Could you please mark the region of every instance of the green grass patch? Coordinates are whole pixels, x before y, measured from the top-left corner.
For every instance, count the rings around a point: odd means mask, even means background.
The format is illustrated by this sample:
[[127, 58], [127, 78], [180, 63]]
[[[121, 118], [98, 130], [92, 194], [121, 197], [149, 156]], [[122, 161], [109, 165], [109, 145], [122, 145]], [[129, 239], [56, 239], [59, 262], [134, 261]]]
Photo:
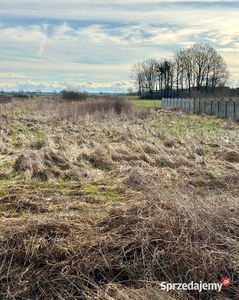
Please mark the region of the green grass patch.
[[33, 132], [32, 135], [33, 133], [33, 137], [35, 141], [39, 141], [45, 138], [45, 133], [43, 132]]
[[13, 166], [14, 163], [12, 161], [8, 161], [8, 162], [1, 163], [0, 166], [0, 170], [7, 169]]
[[99, 188], [100, 187], [96, 184], [90, 184], [85, 188], [85, 192], [87, 193], [94, 194], [98, 192]]
[[19, 111], [15, 111], [13, 114], [13, 117], [19, 118], [23, 118], [26, 117], [26, 118], [35, 116], [36, 112], [36, 109], [32, 107], [26, 107], [26, 108], [18, 110]]
[[146, 99], [142, 99], [138, 96], [125, 96], [127, 97], [123, 97], [128, 101], [130, 101], [134, 103], [137, 108], [147, 108], [149, 109], [154, 108], [158, 109], [161, 108], [161, 100], [156, 99], [154, 100]]
[[160, 128], [166, 134], [172, 137], [181, 138], [191, 137], [195, 136], [203, 138], [207, 137], [208, 138], [216, 138], [226, 133], [225, 128], [226, 121], [216, 119], [216, 118], [207, 117], [203, 117], [198, 115], [189, 114], [177, 115], [173, 114], [172, 117], [162, 114], [157, 121], [157, 119], [152, 120], [150, 123], [151, 126]]
[[[36, 142], [41, 140], [45, 138], [45, 133], [41, 131], [37, 131], [33, 129], [35, 128], [29, 130], [28, 128], [23, 126], [24, 125], [18, 125], [17, 127], [13, 128], [13, 133], [9, 136], [11, 141], [15, 144], [15, 149], [19, 149], [22, 148], [22, 144], [26, 144], [30, 142]], [[20, 144], [17, 143], [21, 142], [20, 143]]]
[[131, 101], [135, 101], [140, 100], [140, 97], [138, 96], [128, 96], [124, 97], [126, 100]]
[[90, 209], [92, 210], [86, 210], [82, 215], [82, 217], [87, 219], [91, 218], [95, 220], [96, 219], [102, 219], [108, 216], [108, 212], [104, 210], [94, 210]]
[[94, 184], [90, 184], [86, 186], [83, 190], [84, 193], [94, 195], [102, 199], [102, 200], [115, 201], [116, 201], [117, 197], [119, 197], [119, 194], [114, 190], [110, 188], [103, 186], [100, 185], [96, 183]]

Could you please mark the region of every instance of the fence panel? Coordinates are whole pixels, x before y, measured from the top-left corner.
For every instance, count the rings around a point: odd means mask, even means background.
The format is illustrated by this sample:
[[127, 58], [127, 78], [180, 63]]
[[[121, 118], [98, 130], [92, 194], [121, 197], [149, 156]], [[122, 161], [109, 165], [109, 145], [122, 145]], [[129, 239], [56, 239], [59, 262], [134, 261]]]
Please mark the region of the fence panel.
[[235, 119], [239, 119], [239, 100], [238, 98], [235, 102]]
[[167, 107], [171, 107], [171, 101], [169, 100], [172, 100], [168, 98], [167, 101]]
[[205, 114], [210, 115], [212, 115], [212, 100], [206, 100], [205, 103]]
[[222, 98], [219, 102], [219, 112], [218, 116], [221, 117], [226, 117], [226, 101], [223, 99]]
[[206, 100], [202, 99], [199, 99], [199, 109], [198, 113], [200, 114], [204, 113], [204, 101]]
[[195, 107], [195, 100], [194, 99], [190, 99], [190, 104], [189, 102], [190, 106], [189, 108], [190, 112], [194, 113]]
[[200, 101], [197, 97], [197, 99], [195, 99], [194, 104], [194, 113], [197, 114], [199, 113], [200, 109]]
[[183, 108], [187, 111], [191, 110], [190, 109], [190, 99], [185, 99], [185, 108]]
[[182, 108], [182, 99], [180, 97], [178, 100], [177, 107]]
[[163, 98], [161, 103], [162, 107], [163, 108], [167, 108], [168, 106], [167, 107], [168, 101], [168, 99], [167, 98]]
[[231, 99], [230, 98], [227, 102], [226, 117], [230, 118], [231, 119], [235, 119], [235, 102]]
[[186, 110], [186, 100], [187, 99], [183, 98], [181, 104], [182, 102], [182, 106], [181, 106], [183, 110]]
[[171, 100], [174, 100], [170, 98], [169, 100], [168, 98], [168, 103], [169, 107], [170, 107], [174, 106], [172, 105], [173, 101]]
[[185, 99], [177, 98], [171, 99], [167, 98], [163, 98], [162, 101], [162, 105], [161, 103], [162, 108], [177, 107], [179, 107], [183, 109], [183, 110], [190, 111], [193, 113], [200, 114], [204, 113], [210, 115], [215, 115], [219, 117], [227, 117], [231, 119], [239, 119], [239, 100], [238, 98], [235, 102], [231, 99], [227, 101], [223, 99], [218, 100], [218, 99], [211, 100], [199, 99]]
[[169, 99], [165, 98], [164, 105], [165, 108], [169, 107], [168, 106], [168, 100]]
[[218, 116], [219, 114], [219, 100], [218, 99], [214, 99], [212, 102], [212, 115], [214, 115]]

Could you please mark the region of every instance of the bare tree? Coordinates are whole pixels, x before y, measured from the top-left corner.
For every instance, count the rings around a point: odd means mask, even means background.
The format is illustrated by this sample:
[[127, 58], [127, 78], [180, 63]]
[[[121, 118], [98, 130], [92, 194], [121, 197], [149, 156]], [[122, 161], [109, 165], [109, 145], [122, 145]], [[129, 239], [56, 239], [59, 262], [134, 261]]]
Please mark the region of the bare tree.
[[189, 49], [184, 49], [182, 50], [181, 50], [182, 68], [182, 75], [181, 75], [185, 82], [185, 84], [188, 90], [189, 95], [191, 95], [191, 87], [192, 89], [194, 79], [193, 74], [193, 67], [194, 69], [193, 62], [193, 58], [191, 54], [191, 50]]
[[157, 76], [158, 72], [158, 63], [156, 59], [152, 58], [149, 59], [144, 61], [142, 64], [144, 79], [144, 89], [148, 92], [150, 92], [151, 99], [152, 97], [152, 92], [154, 89], [156, 85]]
[[194, 91], [207, 93], [212, 91], [218, 86], [225, 85], [229, 77], [229, 73], [227, 69], [227, 66], [223, 58], [219, 55], [215, 49], [208, 44], [201, 43], [197, 43], [192, 46], [188, 48], [179, 50], [174, 53], [174, 57], [176, 69], [176, 85], [178, 91], [179, 82], [179, 78], [181, 78], [181, 87], [184, 81], [190, 95]]
[[134, 63], [131, 69], [131, 72], [130, 77], [134, 82], [138, 89], [139, 94], [140, 98], [142, 95], [144, 83], [144, 74], [143, 63], [141, 62], [138, 62]]
[[228, 81], [230, 77], [230, 73], [227, 68], [227, 65], [223, 58], [219, 55], [217, 56], [215, 56], [215, 60], [213, 65], [212, 63], [211, 71], [209, 75], [209, 86], [211, 86], [212, 92], [215, 92], [216, 87], [224, 87]]
[[173, 64], [175, 76], [176, 92], [177, 96], [179, 96], [179, 91], [180, 89], [183, 90], [184, 86], [185, 66], [184, 68], [184, 50], [182, 49], [174, 52], [174, 66]]
[[173, 60], [167, 59], [162, 59], [158, 60], [153, 58], [140, 62], [135, 63], [132, 67], [131, 73], [131, 77], [137, 85], [141, 97], [144, 92], [150, 93], [151, 99], [153, 96], [153, 90], [158, 87], [160, 97], [170, 97], [175, 94], [174, 87], [176, 90], [177, 96], [185, 92], [191, 95], [197, 93], [214, 93], [220, 87], [224, 87], [230, 76], [225, 60], [221, 56], [213, 47], [208, 44], [201, 43], [197, 43], [190, 47], [178, 50], [174, 52]]
[[172, 95], [172, 92], [174, 80], [174, 61], [165, 59], [164, 59], [159, 62], [158, 69], [159, 87], [161, 90], [161, 96], [166, 97], [168, 97]]

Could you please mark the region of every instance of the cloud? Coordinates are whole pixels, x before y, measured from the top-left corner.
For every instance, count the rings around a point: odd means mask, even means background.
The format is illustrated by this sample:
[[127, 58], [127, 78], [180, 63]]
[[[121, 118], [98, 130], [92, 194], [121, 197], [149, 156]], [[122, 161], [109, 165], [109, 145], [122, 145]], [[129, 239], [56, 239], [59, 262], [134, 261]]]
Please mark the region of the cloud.
[[25, 27], [21, 26], [16, 26], [6, 27], [0, 28], [0, 31], [1, 39], [6, 40], [10, 40], [17, 43], [17, 42], [29, 44], [32, 43], [38, 43], [46, 38], [45, 27], [43, 24], [42, 26], [36, 25], [30, 25]]
[[39, 51], [37, 53], [38, 55], [42, 55], [44, 52], [44, 46], [45, 42], [42, 42], [40, 45]]
[[0, 73], [0, 77], [7, 78], [26, 78], [25, 74], [23, 73]]
[[64, 89], [71, 89], [86, 90], [89, 92], [98, 92], [102, 91], [115, 92], [122, 92], [127, 90], [127, 88], [132, 86], [132, 82], [130, 80], [126, 81], [126, 80], [107, 82], [102, 83], [98, 82], [76, 82], [72, 81], [58, 82], [40, 82], [42, 83], [28, 80], [23, 81], [18, 81], [13, 83], [7, 82], [1, 85], [1, 89], [12, 90], [16, 90], [22, 89], [26, 91], [32, 91], [40, 89], [45, 91], [49, 91], [56, 90], [60, 91]]
[[[131, 66], [134, 62], [144, 60], [150, 57], [162, 58], [160, 57], [170, 58], [175, 50], [189, 46], [196, 42], [209, 42], [225, 58], [237, 78], [239, 71], [233, 67], [238, 58], [239, 36], [238, 1], [178, 1], [166, 0], [162, 1], [142, 0], [125, 0], [105, 1], [101, 0], [89, 1], [83, 0], [55, 1], [37, 0], [33, 2], [29, 0], [12, 0], [1, 5], [0, 39], [5, 42], [1, 44], [0, 53], [0, 62], [2, 74], [24, 74], [26, 79], [38, 77], [39, 82], [76, 82], [81, 79], [86, 87], [88, 82], [118, 82], [128, 80]], [[14, 76], [0, 76], [0, 89], [2, 84], [6, 84], [7, 79], [9, 84], [14, 84]]]

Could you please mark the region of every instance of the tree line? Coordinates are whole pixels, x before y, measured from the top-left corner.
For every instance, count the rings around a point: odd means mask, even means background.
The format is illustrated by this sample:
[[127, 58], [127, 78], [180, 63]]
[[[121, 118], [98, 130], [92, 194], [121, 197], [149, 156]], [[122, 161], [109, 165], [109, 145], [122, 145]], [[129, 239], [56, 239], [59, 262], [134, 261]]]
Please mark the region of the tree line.
[[137, 87], [138, 91], [140, 97], [160, 98], [165, 97], [179, 97], [187, 95], [190, 96], [202, 94], [214, 94], [225, 86], [228, 81], [230, 74], [226, 63], [222, 56], [211, 46], [209, 44], [201, 43], [195, 43], [194, 45], [188, 48], [183, 48], [174, 52], [172, 59], [162, 59], [151, 58], [141, 62], [137, 62], [133, 64], [130, 77], [134, 82]]

